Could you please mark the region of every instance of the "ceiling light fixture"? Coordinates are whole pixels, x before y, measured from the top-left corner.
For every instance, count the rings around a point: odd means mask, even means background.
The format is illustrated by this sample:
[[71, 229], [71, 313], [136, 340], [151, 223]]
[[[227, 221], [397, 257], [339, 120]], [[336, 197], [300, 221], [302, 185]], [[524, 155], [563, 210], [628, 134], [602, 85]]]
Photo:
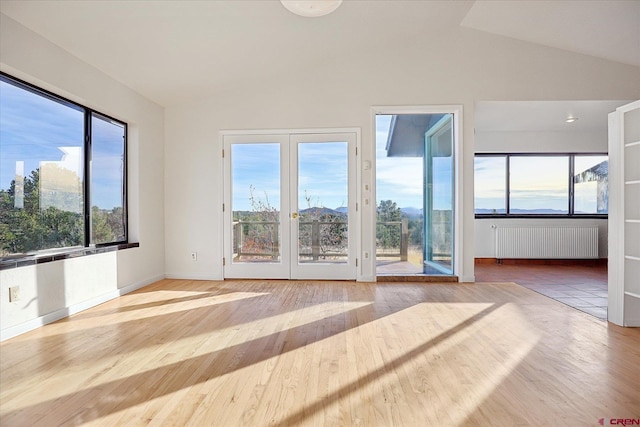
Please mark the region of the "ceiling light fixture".
[[568, 117], [565, 121], [567, 123], [573, 123], [577, 121], [578, 119], [577, 117], [573, 117], [572, 116]]
[[341, 4], [343, 0], [280, 0], [284, 7], [292, 13], [305, 17], [318, 17], [326, 15], [336, 10]]

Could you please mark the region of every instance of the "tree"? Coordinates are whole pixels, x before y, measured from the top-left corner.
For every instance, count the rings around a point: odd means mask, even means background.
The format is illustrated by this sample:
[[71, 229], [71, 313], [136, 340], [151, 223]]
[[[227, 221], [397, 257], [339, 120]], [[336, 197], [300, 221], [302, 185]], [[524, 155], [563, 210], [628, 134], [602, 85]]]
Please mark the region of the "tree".
[[111, 241], [121, 241], [125, 240], [125, 221], [126, 223], [125, 215], [123, 207], [115, 207], [110, 211], [108, 212], [107, 219], [107, 225], [111, 231], [113, 237]]
[[97, 206], [93, 206], [91, 215], [92, 223], [92, 227], [91, 242], [94, 244], [123, 241], [125, 237], [124, 230], [124, 215], [122, 207], [116, 207], [110, 210], [106, 209], [101, 209]]
[[409, 239], [410, 246], [414, 246], [423, 247], [423, 221], [420, 217], [420, 219], [409, 219], [408, 226], [410, 234]]
[[402, 212], [395, 202], [388, 200], [382, 200], [377, 207], [377, 221], [376, 232], [377, 246], [380, 246], [384, 248], [391, 248], [400, 247], [401, 228], [400, 224], [385, 224], [389, 222], [400, 222], [402, 219]]
[[[16, 181], [12, 181], [8, 189], [0, 191], [0, 253], [3, 255], [23, 253], [45, 249], [83, 245], [84, 230], [82, 214], [78, 212], [66, 211], [52, 205], [45, 207], [40, 205], [40, 169], [35, 169], [30, 175], [24, 178], [24, 194], [22, 207], [16, 207]], [[64, 194], [62, 202], [66, 205], [72, 203], [70, 194]], [[55, 196], [48, 195], [48, 201], [55, 206]]]
[[233, 211], [233, 220], [238, 223], [234, 228], [234, 249], [240, 253], [255, 254], [265, 254], [263, 255], [239, 255], [246, 259], [252, 259], [256, 256], [260, 258], [264, 256], [269, 256], [276, 260], [279, 254], [279, 212], [277, 208], [271, 205], [268, 194], [264, 191], [264, 197], [257, 196], [255, 186], [249, 185], [249, 202], [251, 206], [251, 212]]
[[114, 236], [108, 224], [108, 214], [105, 210], [101, 210], [96, 206], [92, 206], [92, 243], [101, 243], [105, 242], [112, 241]]

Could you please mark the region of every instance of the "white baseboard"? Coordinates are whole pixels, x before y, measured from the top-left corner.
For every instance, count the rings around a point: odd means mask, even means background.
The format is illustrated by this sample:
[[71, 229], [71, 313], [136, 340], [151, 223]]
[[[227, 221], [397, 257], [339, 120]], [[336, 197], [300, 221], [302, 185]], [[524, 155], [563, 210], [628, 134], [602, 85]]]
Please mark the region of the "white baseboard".
[[83, 311], [136, 290], [165, 278], [163, 274], [120, 288], [114, 290], [83, 302], [66, 307], [12, 327], [0, 330], [0, 342], [38, 328], [61, 319]]
[[639, 318], [631, 319], [625, 323], [625, 327], [640, 327], [640, 316]]
[[224, 277], [216, 275], [210, 274], [205, 274], [183, 273], [166, 273], [165, 278], [170, 279], [174, 279], [197, 280], [206, 280], [219, 281], [224, 280]]
[[632, 292], [625, 292], [624, 305], [624, 326], [629, 327], [640, 327], [640, 294]]
[[151, 278], [143, 280], [144, 281], [137, 282], [131, 285], [118, 289], [119, 296], [121, 296], [129, 293], [146, 286], [159, 281], [165, 279], [165, 275], [158, 275]]

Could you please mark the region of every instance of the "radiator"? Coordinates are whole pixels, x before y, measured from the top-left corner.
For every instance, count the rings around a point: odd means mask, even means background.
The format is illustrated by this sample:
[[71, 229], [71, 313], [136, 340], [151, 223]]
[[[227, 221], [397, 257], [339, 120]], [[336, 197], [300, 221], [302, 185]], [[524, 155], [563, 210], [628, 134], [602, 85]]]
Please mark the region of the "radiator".
[[539, 259], [593, 259], [598, 258], [598, 227], [496, 227], [496, 259], [518, 258]]

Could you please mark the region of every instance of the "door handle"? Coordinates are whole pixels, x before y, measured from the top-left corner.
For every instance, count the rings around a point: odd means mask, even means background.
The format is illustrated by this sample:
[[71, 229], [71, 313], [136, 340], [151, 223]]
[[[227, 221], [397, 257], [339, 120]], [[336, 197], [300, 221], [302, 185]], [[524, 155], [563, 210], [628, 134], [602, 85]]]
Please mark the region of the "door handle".
[[298, 212], [292, 212], [291, 214], [291, 218], [293, 219], [297, 219], [298, 217]]

